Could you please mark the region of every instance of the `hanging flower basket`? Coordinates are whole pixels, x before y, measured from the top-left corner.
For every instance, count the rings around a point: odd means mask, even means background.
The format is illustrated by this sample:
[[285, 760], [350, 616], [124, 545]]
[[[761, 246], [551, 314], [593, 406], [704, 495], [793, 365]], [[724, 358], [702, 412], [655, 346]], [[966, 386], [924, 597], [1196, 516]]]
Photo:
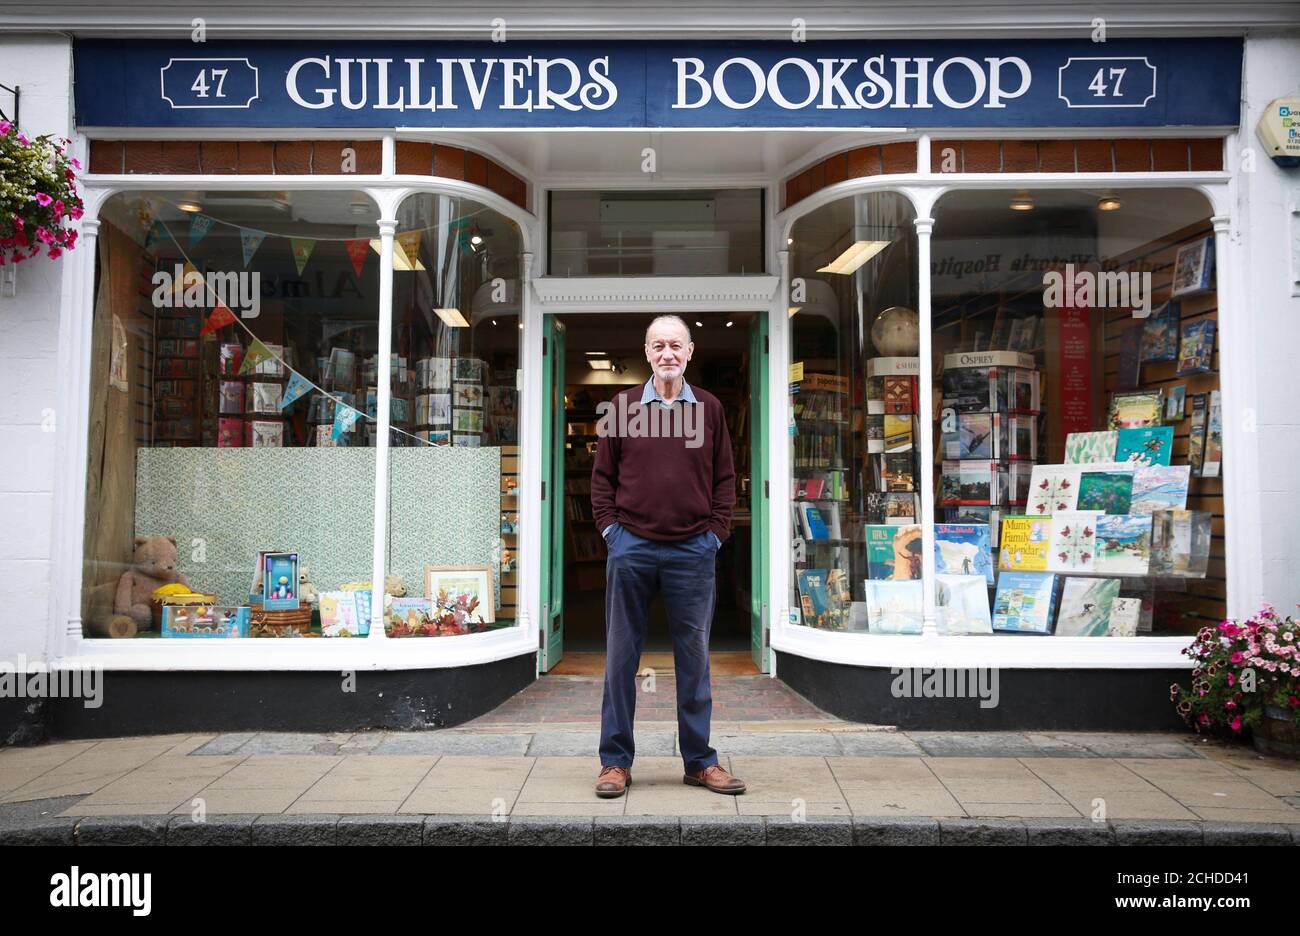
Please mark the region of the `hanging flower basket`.
[[80, 163], [67, 155], [66, 148], [71, 140], [45, 135], [30, 140], [8, 121], [0, 119], [0, 265], [15, 264], [34, 257], [43, 250], [53, 260], [75, 247], [78, 232], [70, 225], [83, 214], [83, 203], [77, 192], [75, 171], [81, 169]]

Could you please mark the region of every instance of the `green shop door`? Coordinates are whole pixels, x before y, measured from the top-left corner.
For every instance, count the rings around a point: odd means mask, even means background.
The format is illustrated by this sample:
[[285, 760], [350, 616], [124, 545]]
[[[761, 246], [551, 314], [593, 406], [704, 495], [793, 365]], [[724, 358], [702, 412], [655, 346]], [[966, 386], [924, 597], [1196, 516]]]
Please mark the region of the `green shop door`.
[[566, 366], [564, 325], [553, 315], [545, 315], [543, 333], [542, 479], [541, 502], [542, 527], [541, 538], [543, 564], [541, 580], [541, 600], [542, 618], [539, 636], [539, 671], [547, 672], [559, 663], [563, 656], [564, 545], [564, 519], [565, 407]]
[[770, 615], [769, 584], [770, 531], [769, 509], [770, 497], [767, 459], [768, 447], [768, 324], [766, 311], [755, 316], [750, 332], [749, 360], [750, 398], [750, 503], [751, 525], [751, 650], [753, 661], [761, 672], [770, 672], [769, 651], [765, 637]]

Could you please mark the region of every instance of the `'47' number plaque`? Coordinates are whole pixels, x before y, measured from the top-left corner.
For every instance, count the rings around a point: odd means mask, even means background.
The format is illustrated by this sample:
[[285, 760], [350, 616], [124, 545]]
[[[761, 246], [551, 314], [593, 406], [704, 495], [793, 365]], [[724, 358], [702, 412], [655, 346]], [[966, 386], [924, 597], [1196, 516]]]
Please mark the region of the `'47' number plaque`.
[[229, 108], [246, 109], [258, 96], [258, 69], [245, 58], [172, 58], [160, 70], [162, 98], [174, 109]]

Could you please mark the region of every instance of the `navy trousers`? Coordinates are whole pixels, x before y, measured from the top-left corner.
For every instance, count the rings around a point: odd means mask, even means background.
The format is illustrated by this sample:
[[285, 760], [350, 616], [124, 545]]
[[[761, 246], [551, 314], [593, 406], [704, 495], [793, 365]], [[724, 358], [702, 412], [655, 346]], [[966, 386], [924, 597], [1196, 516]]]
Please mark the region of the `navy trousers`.
[[620, 527], [608, 545], [606, 597], [606, 627], [607, 649], [599, 753], [602, 766], [631, 767], [634, 755], [633, 725], [638, 684], [636, 675], [644, 643], [650, 605], [657, 591], [663, 595], [673, 646], [676, 679], [679, 740], [685, 768], [693, 772], [718, 762], [716, 751], [709, 744], [712, 705], [708, 648], [715, 603], [715, 559], [717, 550], [708, 531], [679, 543], [651, 541]]

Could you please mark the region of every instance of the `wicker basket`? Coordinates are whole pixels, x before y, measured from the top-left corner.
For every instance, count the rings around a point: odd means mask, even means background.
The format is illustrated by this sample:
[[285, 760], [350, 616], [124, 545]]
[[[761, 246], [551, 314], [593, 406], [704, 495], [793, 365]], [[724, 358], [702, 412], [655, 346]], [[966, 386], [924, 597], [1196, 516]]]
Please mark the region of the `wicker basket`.
[[150, 603], [151, 607], [152, 625], [154, 629], [160, 630], [162, 625], [162, 614], [164, 605], [179, 606], [211, 606], [217, 604], [217, 594], [196, 593], [189, 595], [175, 595], [151, 599]]
[[310, 632], [312, 621], [312, 606], [306, 602], [299, 609], [285, 610], [264, 610], [261, 604], [255, 603], [251, 604], [250, 633], [257, 636], [288, 636], [290, 630], [302, 636]]

